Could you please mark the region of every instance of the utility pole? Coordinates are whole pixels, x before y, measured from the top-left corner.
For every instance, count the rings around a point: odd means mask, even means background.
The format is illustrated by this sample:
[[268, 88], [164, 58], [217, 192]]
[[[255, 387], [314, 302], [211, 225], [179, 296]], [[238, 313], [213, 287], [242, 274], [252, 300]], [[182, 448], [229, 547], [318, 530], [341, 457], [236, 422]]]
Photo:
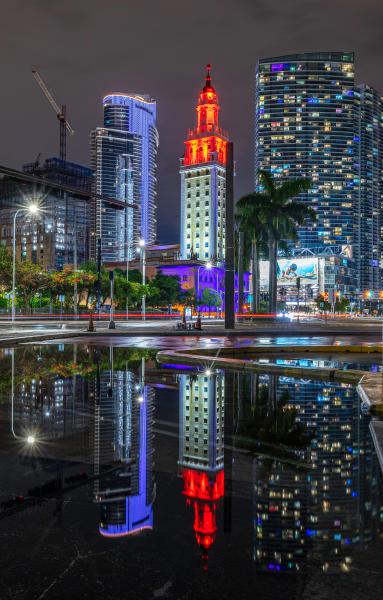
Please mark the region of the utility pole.
[[96, 309], [98, 313], [98, 320], [100, 320], [101, 298], [101, 237], [97, 238], [97, 271], [96, 294]]
[[233, 147], [233, 142], [227, 142], [227, 149], [226, 176], [226, 205], [225, 214], [226, 218], [225, 259], [225, 329], [235, 329], [235, 315], [234, 292], [235, 288], [234, 239], [234, 170]]
[[[73, 263], [74, 271], [77, 272], [78, 266], [77, 243], [77, 219], [76, 206], [74, 206], [74, 226], [73, 249]], [[76, 281], [74, 284], [74, 313], [77, 319], [78, 313], [78, 286]], [[77, 277], [77, 275], [74, 276]]]
[[300, 296], [301, 278], [299, 277], [296, 278], [297, 296], [297, 319], [299, 323], [299, 320]]
[[109, 273], [110, 285], [110, 315], [108, 328], [111, 329], [115, 329], [114, 314], [114, 309], [113, 305], [114, 301], [114, 272], [112, 269]]
[[244, 232], [239, 230], [238, 239], [239, 243], [238, 260], [238, 313], [241, 314], [243, 313], [243, 292], [244, 288], [243, 275], [243, 265], [244, 243]]

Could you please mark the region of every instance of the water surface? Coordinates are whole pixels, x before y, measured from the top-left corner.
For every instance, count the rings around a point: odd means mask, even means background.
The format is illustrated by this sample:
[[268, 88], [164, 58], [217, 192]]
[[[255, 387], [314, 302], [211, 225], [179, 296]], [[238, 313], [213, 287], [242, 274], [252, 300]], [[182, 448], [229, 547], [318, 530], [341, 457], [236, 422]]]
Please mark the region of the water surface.
[[226, 599], [239, 598], [354, 598], [380, 599], [382, 592], [382, 488], [379, 468], [369, 430], [369, 416], [363, 413], [355, 389], [350, 385], [274, 376], [266, 373], [252, 375], [179, 366], [176, 370], [156, 367], [154, 343], [152, 348], [59, 344], [1, 350], [0, 538], [2, 543], [0, 597], [5, 599], [112, 598]]

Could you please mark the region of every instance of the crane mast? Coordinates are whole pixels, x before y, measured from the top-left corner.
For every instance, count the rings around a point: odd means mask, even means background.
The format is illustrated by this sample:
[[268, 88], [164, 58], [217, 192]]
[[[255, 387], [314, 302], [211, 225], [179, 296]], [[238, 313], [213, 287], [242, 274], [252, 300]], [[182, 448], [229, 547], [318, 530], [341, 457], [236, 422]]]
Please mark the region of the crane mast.
[[32, 69], [32, 73], [35, 79], [54, 110], [59, 121], [60, 133], [60, 138], [59, 155], [61, 160], [66, 160], [66, 136], [68, 131], [73, 136], [74, 130], [66, 118], [66, 105], [59, 106], [36, 69]]

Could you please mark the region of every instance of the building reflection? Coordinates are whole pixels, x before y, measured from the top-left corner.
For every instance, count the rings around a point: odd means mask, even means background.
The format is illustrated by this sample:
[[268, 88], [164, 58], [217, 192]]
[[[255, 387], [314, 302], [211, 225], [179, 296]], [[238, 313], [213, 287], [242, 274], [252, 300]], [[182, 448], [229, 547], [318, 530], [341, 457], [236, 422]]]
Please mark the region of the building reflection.
[[217, 529], [217, 510], [220, 500], [224, 495], [224, 379], [221, 373], [206, 373], [181, 375], [179, 381], [179, 459], [178, 463], [183, 481], [183, 493], [187, 500], [187, 505], [193, 508], [194, 516], [193, 528], [195, 533], [196, 540], [202, 551], [202, 556], [205, 561], [208, 556], [208, 552], [215, 540]]
[[[371, 542], [376, 532], [379, 501], [378, 492], [378, 466], [369, 429], [369, 418], [360, 412], [360, 402], [355, 389], [345, 384], [325, 383], [279, 377], [276, 388], [277, 402], [283, 393], [288, 399], [285, 410], [295, 410], [296, 420], [313, 436], [306, 449], [301, 451], [302, 465], [294, 466], [287, 461], [259, 458], [254, 461], [254, 557], [258, 569], [270, 571], [301, 571], [309, 561], [326, 572], [347, 572], [351, 569], [353, 552], [356, 547], [362, 548]], [[310, 463], [312, 467], [302, 466], [304, 462]]]
[[64, 345], [58, 344], [56, 351], [57, 361], [48, 372], [45, 355], [40, 351], [31, 356], [27, 355], [25, 362], [18, 360], [14, 349], [4, 349], [3, 360], [10, 356], [12, 366], [10, 375], [11, 379], [10, 383], [11, 397], [10, 407], [11, 415], [11, 428], [17, 438], [24, 439], [31, 433], [37, 438], [51, 443], [64, 438], [70, 442], [70, 450], [66, 444], [67, 451], [72, 455], [80, 453], [87, 461], [87, 446], [89, 430], [89, 416], [88, 381], [82, 377], [73, 369], [67, 368], [67, 364], [76, 365], [78, 345], [71, 346], [70, 352], [66, 351], [64, 356]]
[[153, 425], [154, 391], [145, 384], [145, 363], [143, 358], [139, 374], [127, 369], [123, 370], [114, 369], [113, 360], [113, 348], [110, 348], [110, 373], [104, 371], [100, 375], [97, 383], [94, 426], [94, 501], [100, 504], [100, 521], [99, 532], [103, 537], [113, 538], [136, 534], [153, 527], [153, 505], [155, 488], [153, 477]]

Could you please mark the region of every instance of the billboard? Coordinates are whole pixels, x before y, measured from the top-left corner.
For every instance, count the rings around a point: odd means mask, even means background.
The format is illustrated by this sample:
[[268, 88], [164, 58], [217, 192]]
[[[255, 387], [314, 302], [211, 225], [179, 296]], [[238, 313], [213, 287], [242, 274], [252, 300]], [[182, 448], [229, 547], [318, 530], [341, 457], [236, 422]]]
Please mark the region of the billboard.
[[[277, 262], [277, 286], [296, 286], [297, 277], [301, 277], [301, 286], [308, 285], [318, 285], [318, 257], [311, 257], [307, 258], [280, 259]], [[260, 261], [260, 280], [261, 288], [268, 288], [269, 272], [269, 261]]]

